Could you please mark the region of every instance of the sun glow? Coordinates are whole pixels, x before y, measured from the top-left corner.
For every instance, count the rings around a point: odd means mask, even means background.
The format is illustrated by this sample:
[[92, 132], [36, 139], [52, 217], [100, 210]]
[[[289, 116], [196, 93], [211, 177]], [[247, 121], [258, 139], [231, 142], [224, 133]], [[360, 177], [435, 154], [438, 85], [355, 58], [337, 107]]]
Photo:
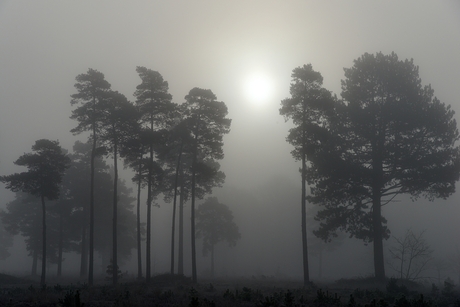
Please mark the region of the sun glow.
[[259, 105], [267, 102], [272, 94], [272, 90], [273, 86], [272, 81], [267, 74], [261, 73], [254, 73], [247, 76], [244, 82], [244, 89], [246, 97], [250, 102]]

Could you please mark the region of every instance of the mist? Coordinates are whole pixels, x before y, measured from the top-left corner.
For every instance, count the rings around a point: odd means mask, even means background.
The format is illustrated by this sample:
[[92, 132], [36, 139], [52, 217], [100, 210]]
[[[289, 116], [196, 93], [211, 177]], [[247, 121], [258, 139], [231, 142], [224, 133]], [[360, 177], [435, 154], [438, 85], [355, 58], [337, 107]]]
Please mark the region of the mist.
[[[340, 96], [343, 69], [353, 65], [353, 60], [365, 53], [397, 53], [401, 60], [412, 58], [419, 67], [423, 85], [430, 84], [441, 101], [452, 106], [458, 122], [460, 89], [460, 4], [456, 1], [421, 3], [417, 1], [370, 3], [359, 2], [265, 1], [192, 2], [140, 1], [129, 3], [120, 1], [36, 2], [0, 0], [0, 176], [24, 171], [13, 163], [20, 155], [29, 152], [35, 140], [46, 138], [59, 141], [62, 147], [71, 152], [75, 141], [86, 142], [90, 134], [73, 135], [69, 131], [77, 125], [70, 117], [73, 108], [70, 103], [76, 76], [92, 68], [102, 72], [114, 90], [124, 94], [131, 102], [135, 101], [133, 94], [140, 80], [135, 67], [142, 66], [159, 72], [168, 83], [173, 102], [182, 104], [190, 89], [197, 87], [209, 89], [228, 106], [228, 117], [232, 120], [230, 133], [223, 137], [224, 158], [218, 162], [226, 176], [224, 186], [214, 188], [212, 194], [229, 207], [241, 234], [235, 247], [228, 247], [224, 241], [215, 246], [215, 276], [219, 278], [268, 278], [302, 281], [301, 200], [301, 164], [291, 156], [292, 146], [285, 140], [292, 125], [279, 114], [280, 101], [288, 97], [292, 69], [310, 62], [324, 77], [324, 87]], [[417, 232], [425, 231], [425, 238], [433, 250], [433, 259], [445, 264], [440, 271], [433, 263], [424, 273], [427, 277], [460, 280], [452, 260], [460, 251], [460, 196], [457, 192], [448, 198], [431, 201], [401, 196], [383, 207], [382, 214], [388, 221], [390, 238], [384, 241], [385, 261], [394, 261], [388, 251], [408, 229]], [[373, 272], [372, 245], [342, 233], [333, 249], [323, 251], [321, 263], [318, 254], [311, 252], [309, 258], [310, 276], [313, 281], [332, 281], [343, 278], [372, 276]], [[169, 273], [172, 206], [160, 194], [152, 211], [152, 274]], [[32, 261], [22, 237], [18, 235], [9, 251], [11, 255], [0, 263], [0, 272], [20, 276], [30, 276]], [[270, 95], [255, 104], [244, 91], [246, 77], [253, 73], [263, 73], [271, 80]], [[191, 276], [190, 241], [190, 200], [184, 208], [184, 275]], [[76, 253], [65, 253], [62, 275], [78, 276], [80, 259]], [[210, 276], [210, 257], [202, 256], [202, 241], [197, 239], [197, 265], [199, 278]], [[137, 268], [136, 249], [132, 249], [130, 258], [120, 265], [121, 271], [135, 277]], [[133, 171], [120, 167], [120, 176], [135, 197], [136, 185], [131, 181]], [[0, 208], [4, 209], [16, 196], [0, 184]], [[102, 260], [96, 252], [95, 275], [104, 276]], [[142, 191], [141, 213], [144, 224], [146, 213], [146, 192]], [[49, 276], [56, 275], [56, 266], [51, 264], [46, 268]], [[312, 226], [307, 233], [309, 243], [315, 241]], [[396, 274], [387, 264], [386, 275], [390, 277]], [[145, 247], [143, 242], [143, 265], [145, 265]]]

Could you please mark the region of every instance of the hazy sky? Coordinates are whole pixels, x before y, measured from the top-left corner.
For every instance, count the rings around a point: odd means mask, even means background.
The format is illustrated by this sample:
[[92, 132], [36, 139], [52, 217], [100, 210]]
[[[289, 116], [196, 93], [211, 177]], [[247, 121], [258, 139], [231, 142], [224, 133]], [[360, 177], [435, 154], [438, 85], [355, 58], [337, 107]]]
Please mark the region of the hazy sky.
[[[75, 93], [75, 77], [91, 68], [101, 71], [112, 86], [130, 99], [140, 80], [135, 70], [138, 65], [159, 71], [168, 82], [174, 102], [181, 103], [190, 89], [198, 87], [211, 89], [228, 107], [232, 125], [230, 134], [225, 137], [225, 158], [221, 163], [227, 178], [226, 186], [245, 188], [262, 185], [275, 174], [299, 181], [298, 165], [290, 156], [291, 147], [285, 141], [289, 126], [279, 114], [280, 100], [288, 97], [291, 70], [308, 62], [324, 76], [324, 86], [338, 95], [344, 67], [351, 67], [354, 60], [366, 52], [396, 52], [401, 59], [410, 58], [419, 66], [423, 84], [432, 84], [436, 96], [456, 110], [458, 120], [460, 112], [460, 0], [427, 1], [306, 1], [229, 0], [159, 1], [44, 1], [0, 0], [0, 176], [22, 170], [12, 164], [23, 152], [29, 152], [35, 140], [42, 138], [59, 139], [62, 145], [69, 150], [76, 139], [85, 140], [86, 136], [72, 136], [69, 132], [77, 123], [69, 119], [71, 112], [70, 95]], [[248, 80], [255, 73], [269, 80], [270, 90], [265, 99], [256, 103], [247, 92]], [[0, 200], [11, 198], [11, 194], [0, 186]]]
[[[343, 68], [352, 66], [353, 60], [366, 52], [396, 52], [401, 59], [412, 58], [419, 67], [423, 84], [431, 83], [440, 99], [460, 111], [460, 1], [202, 1], [0, 1], [0, 175], [16, 170], [11, 164], [21, 154], [28, 151], [35, 140], [41, 138], [59, 139], [63, 146], [70, 149], [76, 138], [67, 132], [77, 124], [70, 119], [70, 95], [74, 92], [75, 77], [91, 68], [101, 71], [114, 88], [133, 100], [132, 94], [140, 80], [135, 71], [137, 65], [159, 71], [168, 82], [175, 102], [180, 103], [192, 87], [210, 88], [228, 107], [233, 129], [225, 139], [225, 159], [221, 162], [229, 183], [243, 186], [261, 181], [275, 173], [284, 173], [295, 178], [298, 166], [290, 157], [290, 146], [284, 141], [289, 126], [279, 114], [280, 100], [288, 96], [291, 70], [298, 66], [310, 63], [323, 74], [325, 87], [340, 95], [340, 81], [343, 77]], [[245, 80], [254, 73], [262, 74], [271, 80], [271, 93], [264, 102], [254, 103], [245, 92]]]

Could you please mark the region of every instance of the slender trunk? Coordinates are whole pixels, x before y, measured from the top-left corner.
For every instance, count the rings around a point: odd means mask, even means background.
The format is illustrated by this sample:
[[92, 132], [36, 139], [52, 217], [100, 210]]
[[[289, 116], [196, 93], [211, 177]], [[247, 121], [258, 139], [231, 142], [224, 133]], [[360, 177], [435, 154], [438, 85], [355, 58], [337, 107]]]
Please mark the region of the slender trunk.
[[306, 159], [305, 152], [302, 156], [302, 177], [301, 175], [302, 181], [302, 195], [301, 204], [302, 236], [303, 258], [303, 265], [304, 285], [307, 285], [309, 282], [309, 278], [308, 255], [307, 236], [306, 213]]
[[197, 157], [196, 148], [195, 151], [193, 158], [192, 167], [192, 180], [191, 185], [192, 183], [191, 192], [191, 237], [192, 259], [192, 281], [193, 283], [197, 283], [197, 276], [196, 259], [196, 255], [195, 232], [195, 196], [196, 174], [196, 165]]
[[37, 274], [38, 253], [38, 249], [36, 247], [33, 252], [33, 259], [31, 273], [32, 276], [36, 276]]
[[91, 156], [91, 163], [90, 186], [90, 216], [89, 239], [89, 264], [88, 283], [89, 287], [93, 285], [94, 256], [94, 185], [95, 169], [96, 147], [96, 126], [93, 121], [93, 142]]
[[63, 245], [63, 217], [62, 212], [60, 212], [59, 217], [59, 234], [58, 253], [58, 260], [57, 273], [57, 277], [61, 277], [62, 275], [62, 265]]
[[301, 221], [302, 243], [302, 248], [303, 252], [302, 257], [303, 268], [304, 286], [308, 285], [309, 281], [308, 253], [307, 236], [306, 213], [306, 153], [307, 139], [306, 137], [307, 133], [305, 125], [307, 124], [307, 110], [306, 101], [303, 102], [302, 123], [303, 128], [302, 131], [302, 157], [301, 164], [302, 162], [301, 171], [302, 190], [301, 193]]
[[112, 253], [113, 263], [113, 285], [116, 286], [118, 282], [118, 272], [117, 249], [117, 207], [118, 195], [117, 191], [118, 183], [118, 179], [117, 156], [117, 144], [115, 140], [114, 149], [114, 172], [113, 195], [113, 228], [112, 233], [113, 243], [112, 247], [113, 247]]
[[[142, 175], [141, 177], [142, 169], [142, 165], [141, 161], [139, 161], [139, 165], [138, 174], [139, 178], [138, 182], [137, 197], [137, 251], [138, 273], [138, 279], [142, 279], [142, 266], [141, 247], [141, 236], [140, 205], [141, 186], [142, 180]], [[142, 156], [139, 158], [142, 159]]]
[[179, 276], [184, 274], [184, 270], [183, 265], [184, 265], [183, 256], [183, 237], [184, 233], [183, 228], [184, 203], [184, 198], [182, 184], [182, 177], [183, 175], [181, 170], [181, 188], [179, 206], [179, 233], [178, 238], [179, 242], [178, 251], [178, 272]]
[[42, 266], [41, 279], [41, 283], [40, 281], [41, 286], [44, 286], [46, 282], [46, 214], [45, 199], [43, 195], [41, 195], [42, 211]]
[[179, 177], [179, 172], [181, 159], [183, 143], [181, 141], [181, 144], [177, 162], [176, 169], [175, 177], [174, 194], [173, 207], [172, 222], [171, 243], [171, 274], [174, 274], [175, 250], [175, 226], [176, 212], [177, 196], [177, 192]]
[[87, 246], [86, 229], [87, 231], [86, 222], [86, 217], [85, 220], [84, 224], [82, 228], [81, 241], [81, 251], [80, 274], [80, 278], [84, 278], [87, 276], [88, 268], [88, 251]]
[[211, 278], [214, 278], [214, 244], [212, 244], [211, 247]]
[[149, 163], [148, 180], [148, 184], [147, 207], [147, 225], [146, 248], [146, 281], [149, 282], [151, 275], [150, 276], [151, 270], [151, 258], [150, 260], [151, 254], [151, 214], [152, 192], [152, 187], [153, 165], [153, 147], [154, 146], [150, 145], [150, 156]]
[[375, 277], [377, 281], [384, 282], [385, 280], [384, 260], [383, 249], [383, 239], [381, 217], [381, 212], [380, 197], [377, 198], [379, 199], [375, 199], [373, 205], [373, 211], [372, 215], [373, 219], [374, 235], [373, 250], [374, 248], [374, 261]]
[[171, 242], [171, 246], [170, 265], [170, 274], [174, 274], [174, 267], [175, 253], [174, 255], [175, 247], [175, 227], [176, 207], [177, 189], [177, 185], [175, 188], [174, 197], [173, 207], [172, 222]]
[[375, 277], [378, 282], [385, 282], [384, 254], [383, 247], [383, 231], [381, 209], [381, 188], [383, 185], [383, 169], [382, 154], [384, 146], [384, 135], [381, 131], [377, 134], [377, 140], [372, 143], [372, 167], [373, 171], [372, 196], [372, 210], [373, 240], [374, 263]]

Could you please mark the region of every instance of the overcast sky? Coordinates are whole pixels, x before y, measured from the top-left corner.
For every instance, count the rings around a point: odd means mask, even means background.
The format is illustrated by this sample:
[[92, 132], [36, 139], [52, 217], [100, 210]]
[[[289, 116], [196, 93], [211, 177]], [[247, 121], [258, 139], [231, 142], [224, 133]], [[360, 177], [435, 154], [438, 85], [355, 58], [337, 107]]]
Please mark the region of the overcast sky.
[[[246, 1], [151, 1], [0, 1], [0, 175], [19, 170], [12, 165], [20, 154], [29, 151], [35, 140], [42, 138], [58, 139], [69, 150], [76, 139], [84, 140], [86, 136], [73, 137], [69, 132], [77, 123], [69, 119], [71, 112], [70, 95], [75, 93], [75, 77], [91, 68], [101, 71], [112, 86], [130, 99], [140, 79], [134, 70], [138, 65], [159, 71], [168, 82], [175, 102], [181, 103], [191, 87], [210, 88], [228, 107], [232, 125], [230, 134], [225, 137], [225, 158], [221, 164], [227, 176], [227, 184], [239, 186], [257, 185], [276, 173], [298, 180], [298, 165], [290, 156], [291, 147], [284, 141], [289, 127], [279, 115], [280, 100], [289, 96], [290, 75], [293, 68], [310, 63], [323, 74], [325, 87], [339, 95], [344, 67], [351, 67], [354, 60], [366, 52], [396, 52], [401, 59], [410, 58], [419, 66], [423, 84], [432, 84], [438, 97], [460, 112], [460, 1]], [[271, 80], [271, 94], [262, 102], [254, 103], [245, 92], [245, 80], [256, 72]]]
[[[339, 96], [344, 67], [351, 67], [354, 60], [366, 52], [397, 53], [401, 59], [412, 58], [419, 67], [423, 84], [431, 84], [438, 99], [453, 106], [460, 120], [460, 0], [354, 1], [228, 0], [146, 1], [44, 1], [0, 0], [0, 176], [23, 170], [12, 163], [24, 152], [29, 152], [36, 139], [59, 139], [63, 147], [70, 150], [77, 139], [85, 141], [87, 136], [74, 136], [68, 131], [78, 124], [68, 118], [71, 114], [70, 95], [75, 93], [75, 77], [91, 68], [101, 71], [114, 89], [124, 94], [133, 101], [133, 93], [140, 80], [135, 70], [138, 65], [160, 72], [168, 83], [175, 103], [182, 103], [186, 94], [194, 87], [211, 89], [228, 107], [232, 125], [230, 134], [225, 137], [225, 158], [221, 163], [227, 179], [221, 194], [229, 201], [243, 197], [241, 190], [267, 186], [280, 197], [284, 193], [277, 190], [294, 181], [300, 187], [299, 164], [290, 156], [291, 146], [284, 141], [290, 126], [279, 114], [280, 101], [289, 96], [290, 75], [293, 68], [309, 63], [323, 75], [325, 87]], [[420, 205], [403, 202], [384, 209], [395, 217], [389, 220], [389, 226], [410, 227], [409, 219], [422, 227], [431, 227], [429, 234], [437, 244], [446, 233], [458, 243], [458, 198], [458, 193], [443, 206]], [[290, 225], [275, 226], [272, 220], [259, 225], [272, 225], [259, 230], [265, 235], [267, 227], [275, 229], [292, 228], [292, 232], [282, 238], [281, 242], [288, 242], [292, 235], [299, 236], [298, 203], [293, 203], [291, 211], [272, 206], [277, 218], [287, 211], [290, 215], [284, 220], [297, 219]], [[247, 92], [248, 78], [255, 74], [264, 76], [271, 86], [264, 100], [256, 102]], [[300, 266], [300, 238], [294, 237], [293, 249], [284, 248], [297, 259], [294, 266]], [[14, 196], [0, 186], [0, 209]], [[275, 176], [288, 179], [282, 185], [270, 183]], [[259, 216], [262, 209], [253, 207], [250, 216]], [[260, 199], [265, 214], [268, 200]], [[254, 246], [253, 241], [247, 240], [246, 245]], [[251, 219], [251, 226], [258, 224]], [[289, 189], [283, 192], [293, 195]]]

